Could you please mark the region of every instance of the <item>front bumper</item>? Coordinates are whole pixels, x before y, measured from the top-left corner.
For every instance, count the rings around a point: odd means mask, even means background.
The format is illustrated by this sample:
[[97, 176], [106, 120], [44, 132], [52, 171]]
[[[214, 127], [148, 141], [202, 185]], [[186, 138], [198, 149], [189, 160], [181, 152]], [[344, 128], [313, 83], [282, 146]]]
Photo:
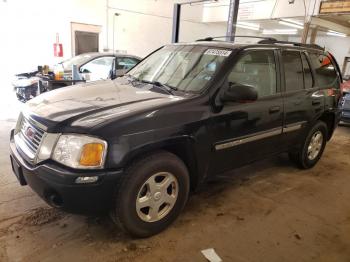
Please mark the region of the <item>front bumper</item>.
[[[52, 161], [46, 161], [45, 163], [35, 166], [33, 166], [24, 160], [21, 156], [15, 145], [13, 137], [13, 132], [11, 132], [10, 146], [12, 167], [21, 185], [28, 185], [43, 199], [50, 205], [64, 210], [71, 213], [84, 214], [104, 213], [112, 208], [114, 193], [119, 179], [122, 174], [122, 170], [113, 171], [99, 170], [74, 170], [66, 168]], [[75, 184], [76, 178], [81, 176], [98, 176], [99, 178], [97, 182], [89, 184]]]

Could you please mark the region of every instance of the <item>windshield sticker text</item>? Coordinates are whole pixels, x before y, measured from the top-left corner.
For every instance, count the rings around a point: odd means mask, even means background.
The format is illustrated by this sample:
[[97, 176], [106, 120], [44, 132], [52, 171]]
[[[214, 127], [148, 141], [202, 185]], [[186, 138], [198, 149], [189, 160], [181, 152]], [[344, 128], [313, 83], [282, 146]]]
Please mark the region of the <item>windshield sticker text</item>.
[[231, 50], [215, 49], [209, 49], [203, 54], [208, 55], [223, 56], [227, 57], [228, 56], [230, 55], [232, 51]]

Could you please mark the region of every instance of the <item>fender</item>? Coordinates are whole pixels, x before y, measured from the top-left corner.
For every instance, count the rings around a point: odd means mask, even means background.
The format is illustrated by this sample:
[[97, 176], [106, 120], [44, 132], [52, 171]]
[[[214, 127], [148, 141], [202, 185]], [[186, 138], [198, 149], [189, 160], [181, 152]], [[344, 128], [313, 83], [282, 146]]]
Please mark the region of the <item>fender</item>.
[[[114, 144], [109, 159], [110, 168], [126, 168], [130, 163], [136, 159], [141, 158], [146, 154], [159, 150], [166, 150], [178, 156], [185, 164], [189, 170], [191, 182], [191, 189], [195, 190], [204, 180], [206, 176], [208, 168], [210, 149], [207, 153], [198, 148], [195, 137], [188, 135], [179, 135], [168, 138], [156, 140], [147, 143], [134, 146], [126, 146], [121, 144], [117, 145]], [[198, 162], [207, 164], [198, 165]]]

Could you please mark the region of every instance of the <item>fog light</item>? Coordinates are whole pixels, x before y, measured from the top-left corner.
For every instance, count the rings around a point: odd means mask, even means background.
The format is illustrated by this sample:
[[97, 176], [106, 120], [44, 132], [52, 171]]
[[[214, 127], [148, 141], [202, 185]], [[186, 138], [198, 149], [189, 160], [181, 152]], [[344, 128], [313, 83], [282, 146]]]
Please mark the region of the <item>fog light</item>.
[[80, 184], [94, 183], [95, 182], [98, 180], [98, 176], [90, 176], [88, 177], [80, 177], [76, 178], [75, 183]]

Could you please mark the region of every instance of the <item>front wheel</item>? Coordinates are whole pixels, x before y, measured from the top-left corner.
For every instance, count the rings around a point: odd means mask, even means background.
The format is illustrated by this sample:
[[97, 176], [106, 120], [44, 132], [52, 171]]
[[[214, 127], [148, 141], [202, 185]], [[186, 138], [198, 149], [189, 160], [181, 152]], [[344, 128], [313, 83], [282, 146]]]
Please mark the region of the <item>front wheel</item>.
[[311, 129], [305, 139], [300, 148], [295, 151], [288, 153], [291, 160], [298, 164], [298, 166], [304, 169], [307, 169], [312, 167], [318, 162], [322, 155], [327, 141], [327, 135], [328, 133], [327, 126], [323, 121], [318, 121]]
[[135, 236], [140, 237], [147, 237], [155, 234], [163, 230], [175, 220], [182, 210], [187, 200], [189, 192], [189, 175], [186, 166], [178, 157], [171, 153], [163, 151], [161, 151], [136, 161], [128, 168], [122, 180], [118, 185], [115, 202], [115, 206], [111, 213], [113, 219], [121, 228]]

